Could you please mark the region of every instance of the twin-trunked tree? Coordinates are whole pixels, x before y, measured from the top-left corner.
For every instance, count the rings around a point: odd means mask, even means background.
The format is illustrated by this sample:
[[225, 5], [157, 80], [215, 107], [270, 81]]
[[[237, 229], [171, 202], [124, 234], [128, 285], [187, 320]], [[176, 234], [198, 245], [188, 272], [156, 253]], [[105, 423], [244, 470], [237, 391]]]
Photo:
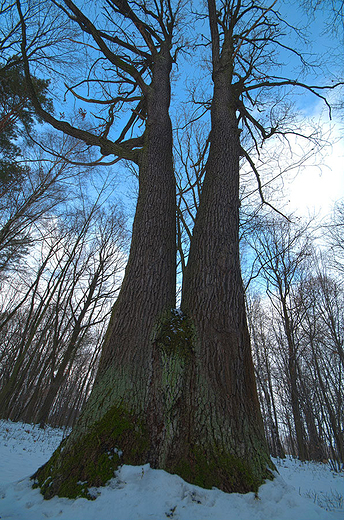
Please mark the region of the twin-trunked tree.
[[[76, 98], [108, 109], [97, 131], [77, 128], [52, 116], [41, 107], [31, 82], [27, 52], [27, 28], [22, 5], [16, 0], [22, 27], [22, 51], [27, 81], [37, 113], [55, 128], [99, 149], [103, 157], [111, 155], [137, 163], [139, 172], [139, 192], [133, 228], [131, 249], [121, 291], [113, 310], [93, 390], [73, 432], [34, 477], [45, 497], [88, 495], [87, 487], [105, 484], [119, 464], [145, 464], [179, 474], [188, 481], [202, 486], [242, 492], [254, 490], [270, 475], [271, 464], [264, 436], [254, 378], [239, 261], [239, 159], [245, 153], [240, 142], [240, 129], [246, 126], [251, 134], [266, 140], [278, 127], [267, 129], [251, 115], [249, 108], [255, 106], [254, 91], [286, 85], [286, 80], [266, 77], [265, 61], [270, 63], [269, 45], [274, 44], [277, 34], [276, 23], [268, 21], [274, 10], [253, 2], [208, 0], [214, 92], [212, 97], [210, 146], [201, 198], [190, 247], [189, 259], [183, 282], [181, 311], [175, 311], [176, 281], [176, 195], [172, 151], [172, 127], [169, 114], [170, 96], [170, 73], [177, 54], [174, 33], [183, 9], [182, 2], [109, 0], [104, 5], [104, 26], [100, 27], [71, 0], [55, 5], [77, 26], [93, 49], [94, 59], [84, 86], [97, 85], [99, 97], [78, 93], [70, 87]], [[115, 116], [129, 103], [134, 104], [130, 117], [117, 138], [112, 138]]]

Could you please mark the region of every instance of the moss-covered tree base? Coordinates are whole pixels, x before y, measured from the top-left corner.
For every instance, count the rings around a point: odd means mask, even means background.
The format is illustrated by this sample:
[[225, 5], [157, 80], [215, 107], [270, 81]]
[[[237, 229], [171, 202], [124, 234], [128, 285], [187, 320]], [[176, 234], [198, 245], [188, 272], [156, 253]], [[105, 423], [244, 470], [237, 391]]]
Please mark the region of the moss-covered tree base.
[[[252, 423], [250, 417], [238, 417], [234, 425], [217, 405], [221, 397], [208, 385], [201, 369], [201, 360], [197, 361], [195, 352], [196, 334], [191, 320], [178, 311], [172, 310], [160, 319], [152, 334], [152, 360], [150, 377], [147, 373], [142, 386], [147, 389], [143, 403], [143, 410], [138, 411], [135, 396], [140, 387], [135, 386], [135, 395], [130, 396], [130, 385], [124, 386], [114, 368], [113, 377], [101, 382], [91, 397], [82, 419], [85, 424], [78, 425], [69, 438], [64, 441], [48, 462], [33, 475], [35, 483], [47, 500], [55, 495], [71, 498], [79, 497], [92, 498], [88, 488], [105, 485], [121, 464], [140, 465], [148, 463], [153, 467], [180, 475], [187, 482], [206, 488], [218, 488], [226, 492], [256, 492], [265, 479], [272, 478], [272, 466], [260, 428]], [[113, 387], [102, 400], [104, 386], [109, 385]], [[91, 419], [96, 414], [100, 419]], [[239, 444], [236, 436], [242, 440]]]
[[[88, 488], [103, 486], [113, 477], [115, 472], [122, 464], [143, 465], [150, 461], [149, 437], [145, 426], [136, 422], [133, 418], [119, 409], [108, 413], [104, 419], [95, 425], [91, 432], [72, 449], [65, 451], [67, 439], [64, 440], [48, 462], [33, 475], [34, 487], [39, 487], [45, 499], [49, 499], [56, 495], [69, 498], [83, 497], [89, 499], [94, 499]], [[265, 480], [274, 478], [271, 472], [274, 468], [269, 459], [264, 461], [265, 470], [255, 467], [252, 461], [241, 459], [230, 454], [213, 449], [211, 453], [202, 447], [195, 446], [190, 448], [187, 454], [179, 460], [170, 460], [165, 467], [160, 468], [173, 474], [177, 474], [187, 482], [208, 489], [217, 488], [223, 491], [240, 493], [257, 492], [259, 487]]]
[[259, 487], [266, 479], [273, 480], [272, 470], [275, 469], [270, 461], [266, 461], [267, 463], [265, 471], [259, 471], [250, 461], [242, 459], [230, 454], [215, 450], [210, 453], [206, 453], [203, 448], [195, 447], [190, 452], [189, 456], [176, 465], [173, 472], [179, 475], [187, 482], [208, 489], [216, 488], [229, 493], [234, 492], [238, 493], [257, 492]]
[[119, 465], [125, 464], [138, 465], [143, 464], [147, 461], [149, 443], [146, 428], [140, 419], [120, 408], [113, 408], [107, 412], [103, 418], [92, 426], [90, 432], [70, 447], [68, 447], [68, 438], [63, 441], [47, 463], [38, 470], [31, 478], [35, 480], [34, 487], [39, 487], [45, 499], [49, 499], [56, 495], [69, 498], [83, 497], [91, 499], [88, 488], [105, 485], [108, 480], [112, 478]]

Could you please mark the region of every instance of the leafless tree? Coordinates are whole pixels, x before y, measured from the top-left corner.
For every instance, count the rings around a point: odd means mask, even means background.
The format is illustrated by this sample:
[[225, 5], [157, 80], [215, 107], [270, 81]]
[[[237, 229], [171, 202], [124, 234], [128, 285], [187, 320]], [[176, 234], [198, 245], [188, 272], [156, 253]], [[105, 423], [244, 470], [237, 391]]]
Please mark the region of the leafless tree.
[[[126, 237], [122, 214], [114, 207], [108, 208], [111, 215], [107, 217], [97, 201], [88, 211], [85, 207], [71, 217], [65, 218], [65, 224], [59, 219], [50, 220], [40, 245], [41, 259], [31, 259], [31, 269], [27, 268], [25, 272], [27, 288], [21, 287], [25, 282], [19, 282], [17, 273], [13, 273], [13, 283], [17, 290], [23, 292], [26, 297], [25, 303], [19, 295], [20, 306], [13, 302], [16, 312], [11, 312], [11, 304], [3, 315], [3, 332], [7, 341], [1, 348], [2, 355], [1, 413], [4, 418], [36, 420], [42, 424], [48, 420], [57, 396], [66, 380], [71, 384], [71, 375], [76, 368], [74, 362], [82, 351], [93, 332], [96, 343], [88, 353], [91, 360], [93, 351], [99, 352], [99, 337], [102, 323], [107, 322], [113, 301], [120, 287], [121, 275], [126, 261], [125, 246]], [[15, 323], [19, 329], [15, 336], [8, 333]]]

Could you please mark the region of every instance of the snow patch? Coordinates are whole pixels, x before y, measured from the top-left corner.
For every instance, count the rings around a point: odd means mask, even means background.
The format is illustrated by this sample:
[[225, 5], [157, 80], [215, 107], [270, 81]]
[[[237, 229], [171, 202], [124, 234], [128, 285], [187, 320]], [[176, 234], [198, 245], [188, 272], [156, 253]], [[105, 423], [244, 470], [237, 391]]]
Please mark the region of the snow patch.
[[187, 483], [178, 476], [169, 474], [161, 470], [152, 470], [148, 464], [141, 466], [122, 466], [105, 487], [89, 489], [96, 500], [90, 501], [81, 498], [74, 500], [55, 498], [45, 502], [38, 489], [33, 490], [29, 476], [50, 457], [61, 441], [65, 433], [61, 430], [50, 428], [42, 430], [36, 426], [0, 420], [0, 516], [1, 520], [103, 520], [277, 520], [343, 520], [344, 474], [333, 474], [327, 464], [305, 463], [291, 459], [273, 459], [278, 471], [273, 482], [268, 482], [261, 486], [258, 494], [227, 494], [216, 489], [206, 490]]

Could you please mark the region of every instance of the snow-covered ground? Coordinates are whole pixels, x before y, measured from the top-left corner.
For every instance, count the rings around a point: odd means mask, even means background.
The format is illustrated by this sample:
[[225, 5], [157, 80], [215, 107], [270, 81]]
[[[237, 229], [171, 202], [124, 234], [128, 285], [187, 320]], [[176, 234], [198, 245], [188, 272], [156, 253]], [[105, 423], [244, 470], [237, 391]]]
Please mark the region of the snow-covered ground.
[[224, 493], [216, 489], [206, 490], [186, 483], [179, 477], [160, 470], [152, 470], [148, 465], [137, 467], [123, 466], [106, 487], [92, 490], [99, 496], [93, 502], [82, 499], [73, 500], [54, 498], [49, 501], [44, 501], [38, 490], [33, 490], [28, 477], [47, 460], [62, 439], [63, 431], [50, 428], [43, 430], [28, 424], [0, 421], [0, 519], [33, 520], [49, 519], [76, 520], [226, 520], [344, 520], [344, 475], [332, 473], [326, 464], [304, 463], [294, 460], [274, 460], [279, 472], [274, 480], [261, 486], [257, 498], [251, 493], [244, 495]]

